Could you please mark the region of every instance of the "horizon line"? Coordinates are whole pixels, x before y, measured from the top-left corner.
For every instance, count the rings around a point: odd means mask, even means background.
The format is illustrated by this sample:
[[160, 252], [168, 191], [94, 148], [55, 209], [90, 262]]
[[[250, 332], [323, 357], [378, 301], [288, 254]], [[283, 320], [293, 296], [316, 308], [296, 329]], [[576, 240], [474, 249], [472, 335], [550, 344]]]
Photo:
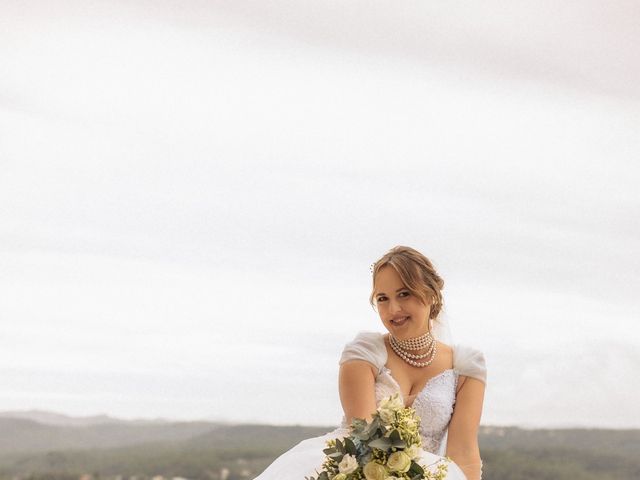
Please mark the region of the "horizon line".
[[[14, 418], [28, 420], [47, 425], [53, 424], [31, 418], [24, 418], [30, 415], [47, 415], [55, 417], [62, 417], [72, 420], [86, 420], [104, 418], [117, 422], [180, 423], [192, 423], [201, 422], [231, 426], [241, 426], [254, 425], [278, 427], [323, 427], [336, 428], [337, 424], [312, 423], [304, 424], [298, 422], [292, 423], [278, 423], [255, 420], [245, 420], [241, 421], [212, 418], [202, 418], [182, 419], [163, 417], [126, 417], [114, 416], [105, 412], [88, 415], [74, 415], [57, 411], [32, 408], [21, 410], [0, 410], [0, 418]], [[600, 426], [575, 424], [537, 425], [524, 423], [520, 424], [515, 423], [509, 424], [486, 424], [480, 423], [480, 429], [511, 429], [515, 428], [525, 430], [608, 430], [625, 431], [640, 430], [640, 426], [632, 427]]]

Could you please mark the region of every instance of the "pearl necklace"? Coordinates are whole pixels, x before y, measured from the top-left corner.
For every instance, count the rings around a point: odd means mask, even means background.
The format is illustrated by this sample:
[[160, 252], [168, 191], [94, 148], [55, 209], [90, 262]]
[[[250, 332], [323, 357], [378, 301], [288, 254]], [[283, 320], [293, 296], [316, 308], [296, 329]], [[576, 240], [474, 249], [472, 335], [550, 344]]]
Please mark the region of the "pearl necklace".
[[397, 345], [405, 349], [410, 350], [415, 350], [424, 348], [428, 347], [434, 340], [429, 330], [426, 333], [419, 336], [403, 340], [394, 339]]
[[[390, 344], [396, 354], [407, 363], [417, 367], [425, 367], [431, 364], [436, 357], [437, 349], [437, 343], [430, 333], [429, 331], [426, 334], [416, 337], [404, 340], [398, 340], [393, 335], [389, 335]], [[428, 348], [427, 352], [418, 355], [410, 353], [408, 350], [417, 350], [424, 348]], [[422, 362], [418, 362], [417, 360], [428, 357], [430, 356], [429, 360]]]

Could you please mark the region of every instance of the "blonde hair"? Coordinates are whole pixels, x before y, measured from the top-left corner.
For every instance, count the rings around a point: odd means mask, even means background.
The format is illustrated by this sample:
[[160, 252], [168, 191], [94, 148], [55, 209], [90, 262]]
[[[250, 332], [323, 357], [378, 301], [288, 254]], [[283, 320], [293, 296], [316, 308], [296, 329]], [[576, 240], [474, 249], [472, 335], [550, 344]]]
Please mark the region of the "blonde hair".
[[375, 278], [380, 269], [388, 265], [392, 267], [398, 274], [403, 283], [411, 293], [419, 298], [424, 305], [431, 305], [430, 318], [435, 320], [443, 307], [442, 290], [444, 286], [444, 281], [437, 273], [431, 261], [425, 256], [413, 248], [405, 246], [395, 246], [372, 265], [372, 291], [368, 302], [375, 308], [374, 300], [375, 290]]

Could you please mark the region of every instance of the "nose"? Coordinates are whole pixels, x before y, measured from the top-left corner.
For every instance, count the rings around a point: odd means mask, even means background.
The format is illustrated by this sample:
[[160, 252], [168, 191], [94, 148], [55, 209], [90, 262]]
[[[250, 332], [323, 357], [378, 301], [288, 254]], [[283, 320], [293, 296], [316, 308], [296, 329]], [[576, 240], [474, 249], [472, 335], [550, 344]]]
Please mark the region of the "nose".
[[401, 311], [400, 303], [396, 300], [394, 299], [390, 299], [389, 302], [389, 313], [394, 314], [400, 311]]

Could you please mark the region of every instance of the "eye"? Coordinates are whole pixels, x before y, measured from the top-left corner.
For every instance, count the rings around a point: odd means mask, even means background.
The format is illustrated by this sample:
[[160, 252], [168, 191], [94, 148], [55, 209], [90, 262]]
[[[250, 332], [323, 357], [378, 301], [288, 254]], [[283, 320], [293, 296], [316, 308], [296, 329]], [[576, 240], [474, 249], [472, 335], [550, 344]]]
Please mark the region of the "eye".
[[405, 297], [410, 295], [410, 292], [408, 291], [403, 291], [398, 294], [402, 297]]
[[377, 298], [377, 302], [380, 302], [386, 300], [386, 297], [385, 296], [381, 296]]

